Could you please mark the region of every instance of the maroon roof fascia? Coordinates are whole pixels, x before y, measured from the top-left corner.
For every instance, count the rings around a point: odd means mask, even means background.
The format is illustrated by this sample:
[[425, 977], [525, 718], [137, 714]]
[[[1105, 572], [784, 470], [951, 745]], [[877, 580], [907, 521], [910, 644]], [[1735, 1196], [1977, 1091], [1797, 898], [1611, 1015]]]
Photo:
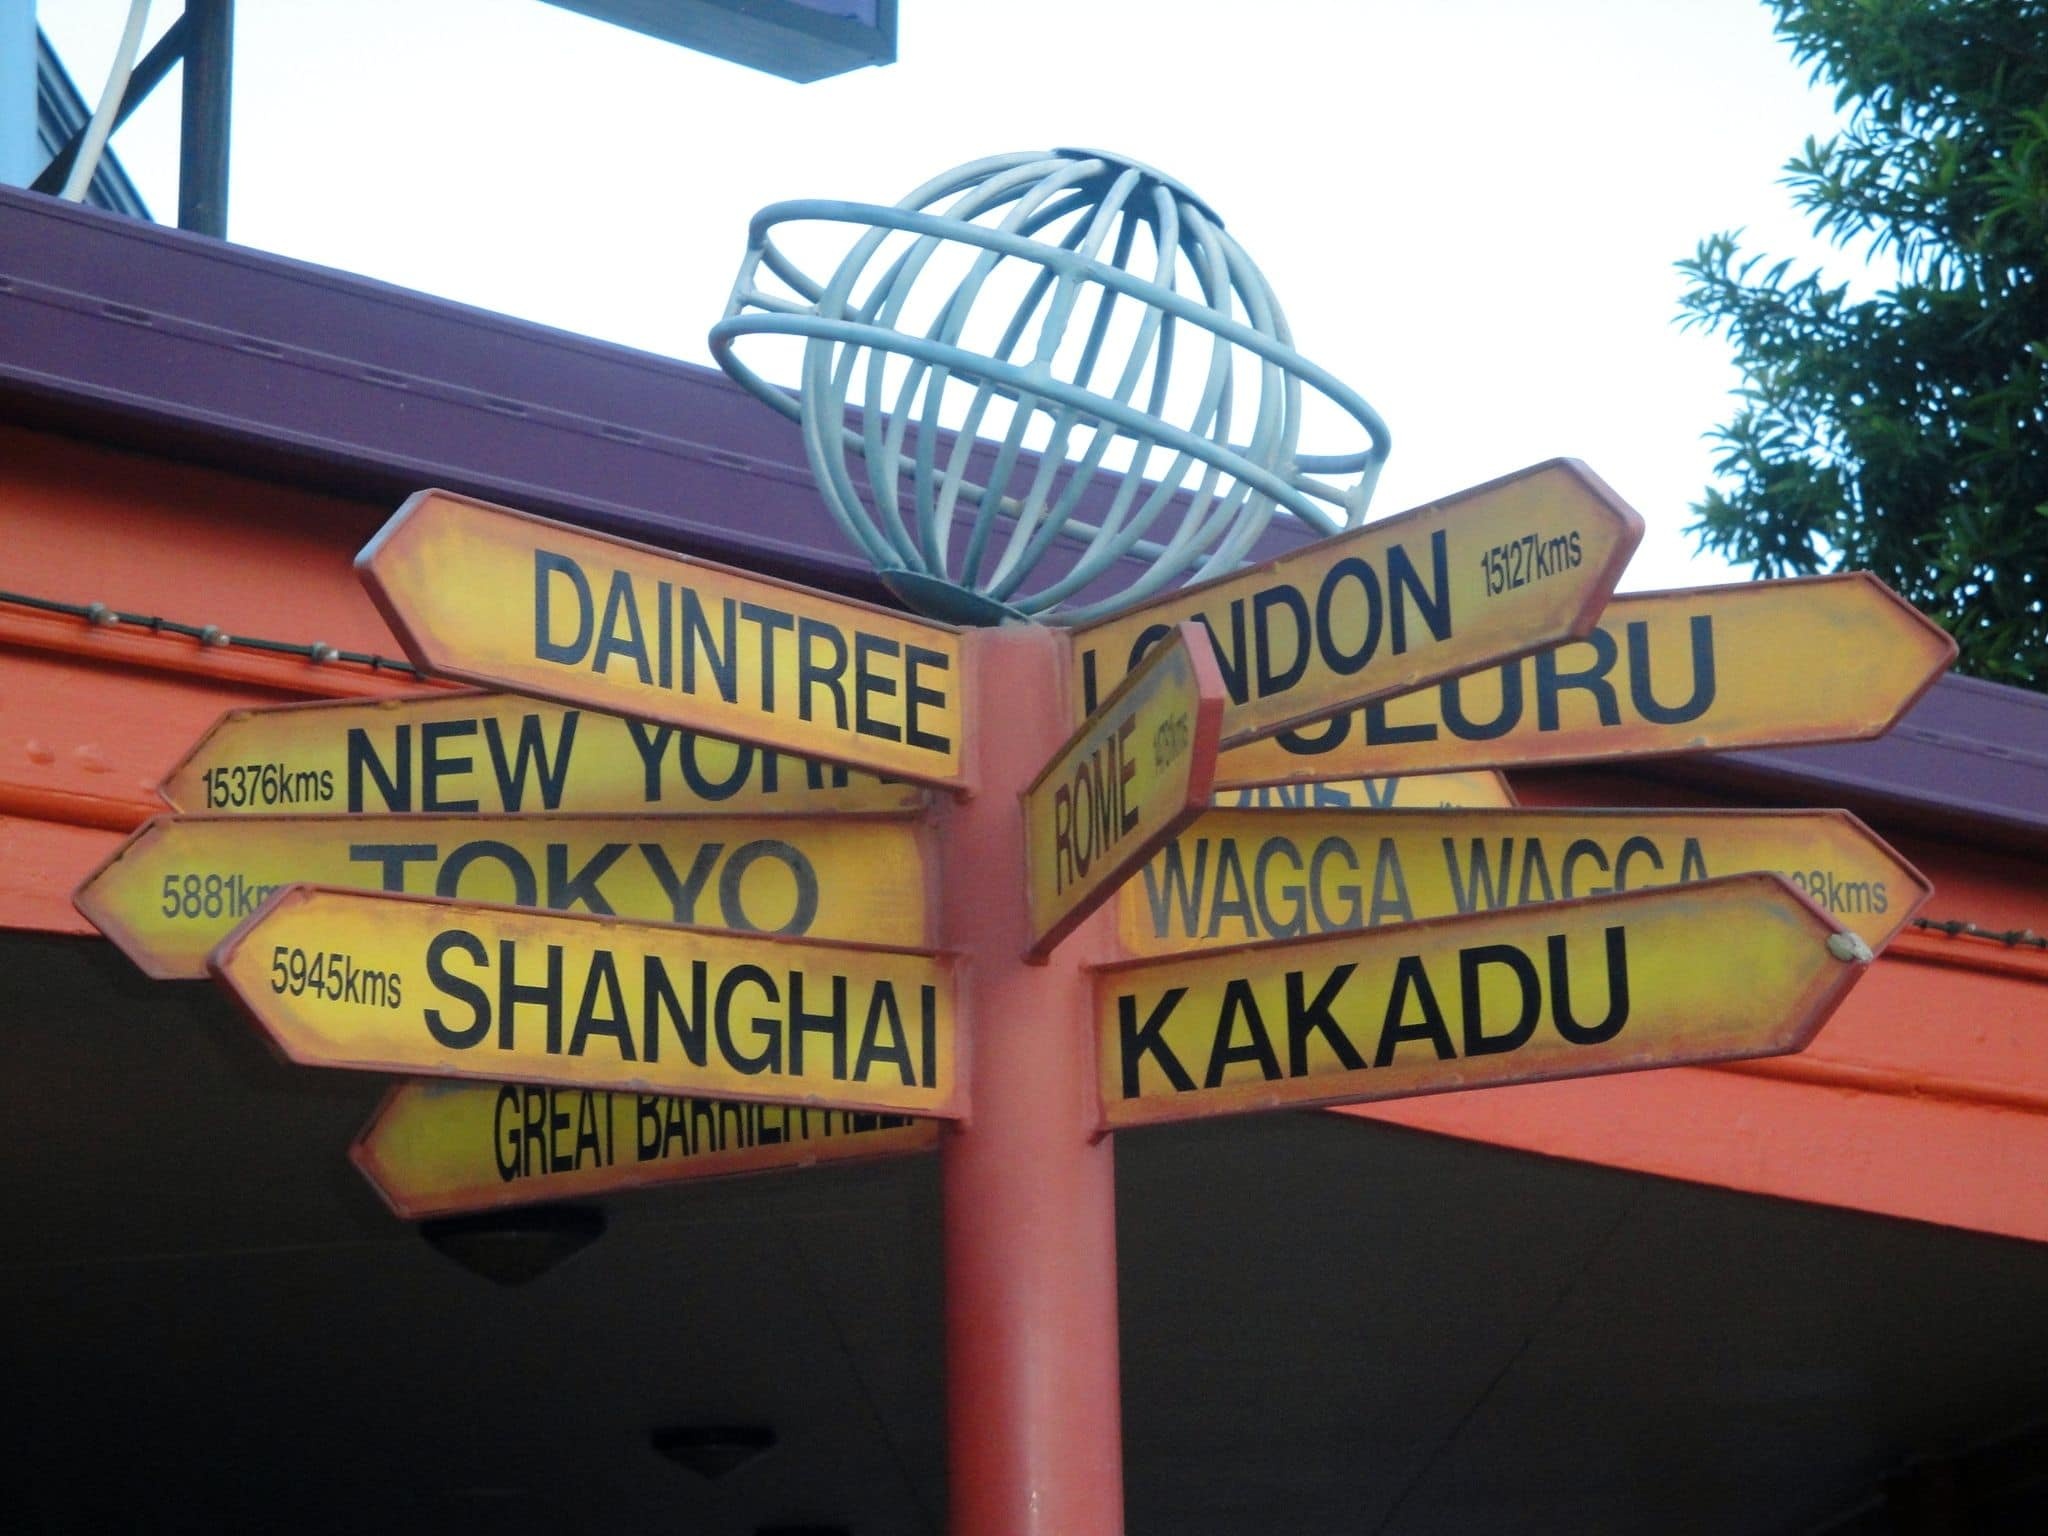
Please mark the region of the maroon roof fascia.
[[[15, 420], [390, 502], [431, 484], [864, 597], [889, 601], [864, 561], [848, 549], [815, 492], [796, 429], [716, 372], [318, 267], [0, 186], [0, 399]], [[1638, 766], [1651, 776], [1745, 784], [1814, 802], [1886, 807], [1971, 833], [2048, 845], [2048, 697], [1953, 676], [1939, 682], [1889, 735], [1874, 742], [1652, 760]], [[1264, 555], [1298, 542], [1282, 525], [1260, 543]]]

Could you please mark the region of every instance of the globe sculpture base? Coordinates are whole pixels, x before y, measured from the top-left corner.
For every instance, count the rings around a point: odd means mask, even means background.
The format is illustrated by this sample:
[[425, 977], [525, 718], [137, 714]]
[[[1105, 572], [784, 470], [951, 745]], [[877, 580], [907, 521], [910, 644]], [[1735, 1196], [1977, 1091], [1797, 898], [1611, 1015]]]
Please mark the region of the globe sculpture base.
[[914, 611], [941, 622], [967, 627], [991, 627], [1010, 622], [1029, 622], [1033, 616], [1010, 605], [938, 577], [901, 569], [886, 569], [878, 572], [885, 586]]

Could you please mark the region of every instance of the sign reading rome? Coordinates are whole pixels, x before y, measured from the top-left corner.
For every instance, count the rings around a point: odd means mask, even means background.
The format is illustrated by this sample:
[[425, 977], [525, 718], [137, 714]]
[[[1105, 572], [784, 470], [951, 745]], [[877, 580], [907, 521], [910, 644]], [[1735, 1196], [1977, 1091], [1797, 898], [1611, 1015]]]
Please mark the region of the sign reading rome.
[[662, 813], [917, 810], [928, 792], [828, 764], [681, 729], [508, 695], [461, 690], [407, 698], [322, 702], [228, 711], [159, 786], [174, 810], [240, 815], [520, 812]]
[[952, 786], [960, 784], [962, 713], [959, 634], [954, 630], [856, 602], [441, 492], [428, 490], [410, 498], [357, 558], [358, 573], [415, 663], [427, 672], [844, 763], [895, 777]]
[[1229, 697], [1222, 728], [1225, 747], [1256, 739], [1361, 703], [1584, 634], [1592, 627], [1642, 534], [1642, 519], [1581, 464], [1556, 459], [1412, 511], [1304, 546], [1267, 564], [1194, 586], [1078, 630], [1073, 640], [1076, 695], [1088, 710], [1182, 620], [1200, 620], [1211, 633]]
[[1832, 918], [1878, 950], [1907, 923], [1932, 892], [1927, 880], [1848, 811], [1584, 810], [1559, 809], [1342, 811], [1217, 809], [1204, 813], [1164, 847], [1119, 896], [1119, 937], [1126, 954], [1158, 955], [1332, 933], [1702, 881], [1755, 870], [1780, 873]]
[[76, 892], [74, 904], [148, 974], [163, 980], [204, 977], [207, 955], [278, 888], [305, 883], [842, 941], [921, 946], [929, 941], [930, 834], [914, 820], [890, 817], [626, 817], [507, 816], [239, 818], [234, 816], [156, 817], [131, 836]]
[[841, 1110], [515, 1084], [482, 1084], [423, 1080], [394, 1086], [350, 1151], [351, 1158], [396, 1214], [408, 1220], [835, 1162], [899, 1156], [937, 1148], [939, 1121]]
[[958, 1081], [954, 962], [929, 952], [836, 944], [294, 885], [275, 895], [213, 955], [209, 967], [291, 1060], [308, 1065], [609, 1090], [705, 1096], [876, 1112], [954, 1117], [964, 1111]]
[[1205, 806], [1210, 796], [1224, 694], [1206, 632], [1191, 623], [1156, 647], [1023, 792], [1026, 881], [1032, 936], [1029, 955], [1040, 957], [1115, 891], [1118, 883]]
[[1686, 886], [1111, 966], [1096, 971], [1094, 989], [1104, 1121], [1108, 1128], [1270, 1108], [1340, 1104], [1661, 1066], [1789, 1053], [1803, 1048], [1866, 967], [1871, 953], [1777, 875], [1743, 874]]
[[1383, 698], [1310, 727], [1225, 753], [1219, 768], [1219, 783], [1271, 783], [1344, 774], [1396, 775], [1481, 767], [1590, 761], [1652, 754], [1864, 739], [1882, 734], [1954, 662], [1956, 642], [1867, 572], [1615, 596], [1588, 636], [1396, 697]]

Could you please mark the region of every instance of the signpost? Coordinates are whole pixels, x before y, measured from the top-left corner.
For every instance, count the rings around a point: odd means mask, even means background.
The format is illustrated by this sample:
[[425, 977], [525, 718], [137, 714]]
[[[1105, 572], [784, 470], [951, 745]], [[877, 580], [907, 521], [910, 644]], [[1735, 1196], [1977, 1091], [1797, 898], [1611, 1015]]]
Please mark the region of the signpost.
[[294, 885], [271, 897], [212, 957], [211, 968], [285, 1055], [300, 1064], [640, 1093], [687, 1094], [847, 1110], [954, 1117], [965, 1112], [956, 1059], [959, 1049], [953, 960], [927, 951], [832, 944]]
[[915, 947], [930, 941], [931, 833], [917, 820], [898, 817], [619, 818], [578, 816], [276, 817], [256, 821], [230, 816], [156, 817], [135, 832], [74, 894], [75, 905], [148, 974], [161, 980], [204, 977], [208, 954], [275, 891], [292, 883], [311, 883], [757, 932]]
[[1881, 949], [1915, 914], [1932, 890], [1927, 881], [1857, 818], [1846, 811], [1490, 810], [1398, 810], [1380, 813], [1304, 810], [1209, 810], [1160, 851], [1119, 896], [1119, 936], [1127, 954], [1149, 956], [1310, 936], [1700, 882], [1731, 873], [1777, 872], [1873, 950]]
[[1205, 630], [1187, 623], [1150, 653], [1052, 759], [1023, 793], [1026, 880], [1033, 938], [1026, 954], [1040, 959], [1085, 916], [1113, 894], [1129, 873], [1203, 810], [1209, 800], [1225, 693]]
[[1263, 1109], [1351, 1103], [1488, 1086], [1789, 1053], [1803, 1048], [1866, 967], [1871, 952], [1775, 874], [1745, 874], [1692, 885], [1286, 943], [1268, 944], [1105, 967], [1095, 974], [1095, 1017], [1106, 1129]]
[[1220, 788], [1211, 796], [1214, 807], [1247, 809], [1293, 807], [1381, 809], [1434, 807], [1507, 808], [1518, 804], [1505, 778], [1497, 772], [1483, 770], [1370, 778], [1301, 780], [1285, 783]]
[[384, 1100], [349, 1155], [396, 1215], [411, 1220], [813, 1165], [908, 1155], [937, 1148], [939, 1121], [826, 1109], [521, 1085], [418, 1081], [397, 1085]]
[[929, 793], [919, 787], [692, 731], [509, 695], [462, 690], [405, 698], [299, 704], [228, 711], [159, 786], [174, 810], [239, 815], [525, 812], [756, 814], [807, 811], [914, 811], [924, 808]]
[[[1259, 567], [1188, 588], [1075, 631], [1073, 664], [1076, 695], [1086, 709], [1133, 668], [1176, 622], [1197, 618], [1209, 627], [1230, 697], [1221, 728], [1228, 748], [1388, 695], [1584, 634], [1592, 627], [1642, 534], [1642, 519], [1580, 463], [1555, 459], [1422, 508], [1319, 541]], [[1338, 766], [1319, 777], [1355, 771]]]
[[1218, 776], [1228, 784], [1347, 774], [1392, 774], [1614, 759], [1656, 754], [1864, 739], [1881, 734], [1954, 662], [1954, 640], [1866, 572], [1615, 597], [1589, 637], [1376, 703], [1295, 734], [1226, 753]]
[[424, 491], [410, 498], [357, 558], [358, 571], [413, 662], [429, 673], [818, 757], [897, 777], [959, 788], [963, 716], [957, 631], [896, 613], [442, 492]]

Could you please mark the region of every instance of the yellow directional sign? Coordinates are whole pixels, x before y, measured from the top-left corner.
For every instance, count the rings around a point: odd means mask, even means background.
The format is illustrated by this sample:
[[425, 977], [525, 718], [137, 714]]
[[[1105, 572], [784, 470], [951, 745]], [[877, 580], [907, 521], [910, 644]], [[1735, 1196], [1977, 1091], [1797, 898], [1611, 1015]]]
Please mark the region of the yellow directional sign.
[[291, 1060], [307, 1065], [608, 1090], [704, 1096], [838, 1109], [952, 1117], [962, 1114], [953, 959], [931, 952], [833, 944], [293, 885], [272, 898], [211, 957], [210, 968]]
[[1198, 619], [1210, 629], [1230, 698], [1222, 726], [1225, 746], [1253, 740], [1370, 700], [1546, 646], [1590, 630], [1642, 533], [1642, 520], [1581, 464], [1556, 459], [1419, 509], [1314, 543], [1262, 566], [1192, 587], [1075, 631], [1075, 695], [1089, 711], [1178, 621]]
[[1216, 789], [1211, 804], [1220, 808], [1250, 809], [1255, 808], [1382, 809], [1405, 808], [1511, 808], [1518, 803], [1505, 778], [1496, 771], [1481, 771], [1408, 775], [1380, 778], [1321, 779]]
[[1849, 574], [1616, 596], [1589, 637], [1366, 706], [1293, 734], [1226, 753], [1218, 777], [1224, 783], [1271, 783], [1344, 774], [1410, 774], [1449, 769], [1588, 761], [1654, 754], [1864, 739], [1882, 734], [1954, 661], [1956, 642], [1868, 573]]
[[959, 633], [885, 610], [436, 491], [412, 496], [358, 557], [357, 570], [414, 662], [431, 673], [849, 764], [887, 775], [958, 786], [963, 725]]
[[731, 813], [917, 810], [929, 797], [923, 788], [686, 730], [508, 695], [463, 690], [403, 698], [324, 702], [228, 711], [159, 786], [174, 810], [242, 815], [504, 812]]
[[1295, 942], [1259, 945], [1106, 967], [1095, 974], [1095, 1008], [1105, 1125], [1110, 1128], [1271, 1108], [1339, 1104], [1661, 1066], [1784, 1054], [1802, 1049], [1865, 969], [1870, 952], [1775, 874], [1745, 874], [1697, 884]]
[[1027, 954], [1040, 958], [1113, 892], [1120, 881], [1205, 807], [1210, 796], [1224, 692], [1206, 633], [1190, 623], [1156, 647], [1062, 747], [1023, 794], [1026, 884], [1033, 940]]
[[913, 820], [881, 817], [621, 818], [543, 815], [450, 817], [159, 817], [145, 824], [83, 883], [73, 898], [78, 908], [148, 974], [161, 980], [204, 977], [207, 954], [279, 888], [301, 882], [769, 933], [918, 947], [931, 939], [928, 833]]
[[1929, 882], [1847, 811], [1497, 810], [1399, 810], [1373, 814], [1305, 809], [1208, 811], [1184, 830], [1120, 891], [1119, 934], [1127, 953], [1146, 956], [1332, 933], [1630, 891], [1685, 885], [1736, 873], [1775, 871], [1875, 951], [1906, 924], [1931, 893]]
[[940, 1122], [886, 1114], [526, 1085], [419, 1081], [396, 1085], [350, 1151], [351, 1158], [396, 1214], [408, 1220], [790, 1168], [904, 1155], [937, 1148]]

